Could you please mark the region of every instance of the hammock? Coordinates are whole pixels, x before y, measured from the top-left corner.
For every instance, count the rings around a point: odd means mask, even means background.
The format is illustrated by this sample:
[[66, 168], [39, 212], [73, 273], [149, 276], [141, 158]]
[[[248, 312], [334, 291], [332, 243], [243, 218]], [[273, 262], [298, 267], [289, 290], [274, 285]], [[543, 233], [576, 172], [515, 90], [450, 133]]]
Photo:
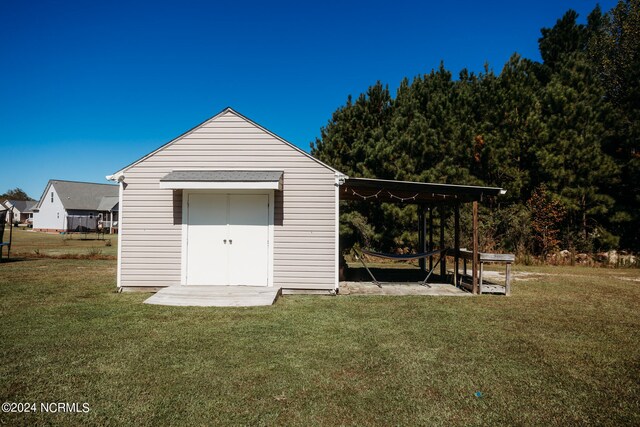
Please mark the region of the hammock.
[[[401, 255], [381, 253], [360, 249], [360, 252], [367, 255], [380, 258], [395, 260], [401, 260], [405, 261], [426, 258], [439, 254], [439, 258], [427, 275], [425, 279], [419, 283], [423, 286], [432, 287], [427, 282], [433, 272], [442, 259], [443, 256], [446, 256], [447, 248], [416, 254], [403, 254]], [[358, 250], [354, 250], [358, 256], [357, 257], [361, 262], [370, 276], [378, 287], [382, 287], [380, 282], [374, 276], [364, 261], [362, 255], [358, 254]]]
[[428, 252], [415, 254], [392, 254], [380, 253], [362, 249], [359, 251], [367, 255], [382, 258], [396, 260], [413, 260], [425, 258], [438, 254], [443, 251], [440, 249]]

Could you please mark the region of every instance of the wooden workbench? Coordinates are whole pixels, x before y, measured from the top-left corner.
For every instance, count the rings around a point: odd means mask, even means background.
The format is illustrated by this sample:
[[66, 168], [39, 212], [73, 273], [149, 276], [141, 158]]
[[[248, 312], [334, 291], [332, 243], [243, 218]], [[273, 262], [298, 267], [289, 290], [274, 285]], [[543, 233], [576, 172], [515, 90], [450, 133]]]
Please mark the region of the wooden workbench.
[[[515, 260], [515, 255], [511, 254], [504, 254], [486, 253], [478, 252], [479, 272], [479, 293], [502, 293], [510, 296], [511, 272], [511, 265]], [[505, 281], [504, 285], [484, 281], [483, 278], [484, 263], [506, 263]], [[470, 290], [472, 289], [472, 285], [468, 283], [465, 283], [464, 278], [467, 277], [467, 260], [472, 261], [473, 259], [473, 252], [465, 249], [460, 249], [460, 256], [463, 260], [463, 269], [464, 273], [460, 281], [460, 286]]]

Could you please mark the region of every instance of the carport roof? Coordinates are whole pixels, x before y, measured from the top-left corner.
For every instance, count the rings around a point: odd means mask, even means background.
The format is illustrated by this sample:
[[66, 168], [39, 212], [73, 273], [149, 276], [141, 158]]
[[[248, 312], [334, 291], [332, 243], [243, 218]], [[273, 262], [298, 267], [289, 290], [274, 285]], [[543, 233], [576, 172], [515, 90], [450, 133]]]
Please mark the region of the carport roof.
[[484, 197], [501, 195], [507, 193], [502, 188], [464, 185], [444, 184], [403, 181], [363, 178], [355, 178], [349, 177], [340, 188], [340, 200], [374, 200], [378, 202], [409, 203], [441, 203], [481, 201]]

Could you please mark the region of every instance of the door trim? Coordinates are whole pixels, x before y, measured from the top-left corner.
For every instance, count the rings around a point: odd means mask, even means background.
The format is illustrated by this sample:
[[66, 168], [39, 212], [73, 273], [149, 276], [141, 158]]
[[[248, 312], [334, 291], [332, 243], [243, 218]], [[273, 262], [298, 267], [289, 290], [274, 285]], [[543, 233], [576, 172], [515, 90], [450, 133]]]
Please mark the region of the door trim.
[[[267, 287], [274, 287], [274, 190], [227, 190], [182, 190], [182, 199], [181, 250], [181, 285], [187, 286], [187, 272], [188, 254], [187, 250], [188, 246], [188, 202], [190, 194], [220, 194], [233, 195], [237, 194], [246, 195], [268, 195], [268, 255], [267, 278]], [[176, 192], [181, 190], [172, 190]]]

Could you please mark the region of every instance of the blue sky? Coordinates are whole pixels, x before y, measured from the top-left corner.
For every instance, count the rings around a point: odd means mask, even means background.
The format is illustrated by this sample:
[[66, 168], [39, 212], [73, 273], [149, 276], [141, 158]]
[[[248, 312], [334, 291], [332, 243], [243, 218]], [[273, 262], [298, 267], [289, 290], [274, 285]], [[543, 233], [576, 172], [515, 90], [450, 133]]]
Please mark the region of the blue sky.
[[[18, 186], [37, 199], [49, 178], [101, 182], [105, 177], [229, 106], [305, 150], [349, 94], [358, 95], [379, 79], [394, 91], [401, 79], [427, 73], [444, 61], [445, 67], [457, 74], [463, 68], [480, 72], [486, 61], [498, 73], [513, 52], [539, 61], [537, 42], [542, 27], [551, 27], [570, 7], [580, 13], [582, 22], [598, 2], [589, 0], [487, 1], [410, 1], [376, 2], [325, 1], [313, 3], [301, 1], [125, 1], [46, 1], [0, 0], [0, 155], [4, 171], [0, 178], [0, 192]], [[599, 1], [603, 11], [613, 8], [615, 1]]]

